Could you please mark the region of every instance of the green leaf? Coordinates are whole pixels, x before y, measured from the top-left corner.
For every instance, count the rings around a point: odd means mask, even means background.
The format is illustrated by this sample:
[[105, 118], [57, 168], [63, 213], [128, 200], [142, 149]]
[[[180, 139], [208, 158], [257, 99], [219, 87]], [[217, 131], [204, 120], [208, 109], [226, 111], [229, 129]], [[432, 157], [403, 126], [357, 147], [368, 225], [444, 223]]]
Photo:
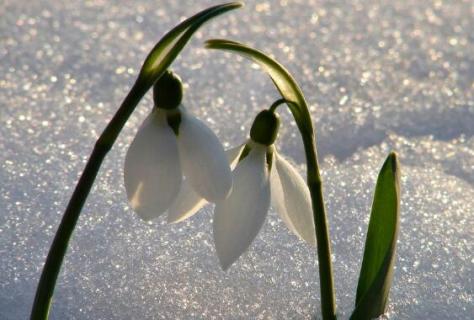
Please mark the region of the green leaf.
[[195, 31], [197, 31], [204, 23], [213, 18], [228, 11], [241, 7], [243, 4], [239, 2], [233, 2], [211, 7], [200, 12], [184, 21], [167, 33], [155, 46], [144, 61], [139, 77], [146, 81], [146, 82], [150, 87], [156, 80], [160, 78], [189, 40]]
[[276, 87], [284, 99], [287, 100], [289, 107], [294, 116], [300, 131], [313, 135], [313, 131], [312, 124], [306, 101], [302, 92], [295, 80], [291, 75], [288, 70], [279, 63], [264, 53], [260, 51], [240, 43], [224, 39], [212, 39], [207, 41], [206, 42], [206, 48], [226, 50], [235, 52], [259, 64], [263, 69], [270, 76]]
[[396, 154], [393, 151], [387, 158], [379, 174], [376, 186], [366, 241], [362, 265], [357, 289], [356, 302], [356, 306], [350, 320], [359, 320], [372, 319], [381, 315], [385, 312], [386, 308], [393, 275], [393, 268], [395, 261], [396, 244], [399, 227], [400, 183], [400, 178], [399, 167]]

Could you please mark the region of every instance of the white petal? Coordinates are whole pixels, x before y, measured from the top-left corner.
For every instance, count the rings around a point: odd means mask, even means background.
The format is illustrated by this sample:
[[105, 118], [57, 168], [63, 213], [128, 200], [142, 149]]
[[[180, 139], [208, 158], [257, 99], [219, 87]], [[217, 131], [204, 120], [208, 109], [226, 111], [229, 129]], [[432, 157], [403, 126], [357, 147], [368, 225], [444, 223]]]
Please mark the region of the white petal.
[[224, 150], [217, 137], [212, 131], [199, 120], [183, 111], [178, 137], [178, 145], [183, 172], [196, 193], [209, 201], [214, 202], [225, 198], [229, 193], [232, 187], [232, 174]]
[[182, 183], [181, 188], [176, 199], [175, 200], [168, 211], [167, 219], [168, 223], [174, 223], [182, 221], [190, 217], [199, 211], [207, 202], [207, 201], [197, 194], [193, 189], [186, 178]]
[[[182, 221], [192, 216], [200, 210], [207, 202], [207, 201], [197, 194], [193, 189], [189, 183], [187, 179], [184, 179], [181, 185], [181, 188], [176, 199], [175, 200], [168, 211], [168, 218], [167, 216], [168, 223], [174, 223]], [[231, 167], [235, 166], [243, 148], [243, 145], [241, 145], [225, 151], [228, 160]]]
[[286, 160], [275, 152], [273, 162], [273, 167], [271, 171], [271, 182], [272, 204], [282, 219], [291, 231], [311, 245], [316, 246], [316, 240], [310, 192], [305, 182], [294, 167]]
[[124, 170], [124, 181], [128, 199], [132, 207], [139, 215], [142, 219], [149, 220], [157, 217], [166, 211], [175, 198], [179, 190], [182, 178], [180, 167], [176, 137], [171, 128], [167, 125], [164, 112], [155, 109], [146, 119], [138, 131], [126, 154]]
[[243, 144], [230, 149], [229, 149], [225, 151], [227, 158], [228, 161], [231, 169], [233, 170], [236, 166], [240, 157], [242, 151], [243, 151], [245, 144]]
[[218, 257], [222, 267], [225, 270], [234, 262], [238, 259], [241, 254], [246, 251], [260, 230], [267, 215], [270, 202], [270, 195], [269, 176], [266, 161], [266, 148], [253, 148], [247, 157], [237, 164], [233, 174], [234, 180], [233, 190], [227, 199], [216, 203], [213, 227], [214, 240]]

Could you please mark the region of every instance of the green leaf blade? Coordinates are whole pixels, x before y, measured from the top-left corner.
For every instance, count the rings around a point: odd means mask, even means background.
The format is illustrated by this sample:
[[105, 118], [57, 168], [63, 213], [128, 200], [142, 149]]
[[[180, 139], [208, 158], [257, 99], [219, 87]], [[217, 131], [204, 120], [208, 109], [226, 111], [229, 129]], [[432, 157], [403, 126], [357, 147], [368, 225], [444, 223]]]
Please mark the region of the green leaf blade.
[[399, 225], [400, 190], [400, 177], [399, 166], [396, 154], [392, 152], [387, 158], [380, 171], [377, 181], [367, 235], [362, 265], [357, 289], [356, 302], [356, 306], [350, 320], [358, 320], [375, 318], [381, 315], [385, 312], [388, 300], [388, 297], [393, 277], [393, 267], [395, 263], [396, 245], [398, 235]]
[[195, 32], [205, 23], [213, 18], [226, 12], [232, 10], [242, 7], [244, 3], [238, 2], [232, 2], [214, 6], [204, 10], [187, 19], [164, 35], [151, 51], [145, 60], [141, 69], [139, 77], [143, 79], [151, 87], [155, 81], [159, 79], [161, 76], [171, 64]]

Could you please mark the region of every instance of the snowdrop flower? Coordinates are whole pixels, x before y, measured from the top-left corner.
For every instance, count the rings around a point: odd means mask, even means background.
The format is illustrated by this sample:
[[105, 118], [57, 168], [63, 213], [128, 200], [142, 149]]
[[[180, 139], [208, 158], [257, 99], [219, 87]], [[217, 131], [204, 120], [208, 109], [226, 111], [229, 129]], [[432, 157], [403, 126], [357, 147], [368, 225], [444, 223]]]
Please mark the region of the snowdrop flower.
[[[216, 250], [221, 266], [225, 270], [247, 250], [257, 235], [265, 220], [271, 203], [291, 231], [311, 245], [316, 246], [316, 241], [310, 193], [306, 183], [296, 170], [285, 158], [278, 154], [273, 144], [276, 138], [279, 125], [278, 115], [268, 110], [264, 110], [256, 117], [250, 133], [251, 138], [246, 144], [227, 151], [228, 160], [233, 169], [233, 188], [228, 198], [216, 202], [213, 229]], [[194, 193], [180, 194], [181, 200], [178, 205], [172, 208], [168, 217], [169, 222], [176, 222], [186, 219], [198, 211], [207, 202]]]
[[[128, 200], [135, 212], [144, 220], [148, 220], [158, 217], [169, 209], [175, 201], [180, 201], [177, 197], [183, 187], [190, 188], [192, 192], [209, 201], [216, 202], [227, 197], [232, 187], [232, 176], [224, 150], [217, 137], [207, 126], [187, 112], [181, 105], [182, 93], [181, 80], [171, 72], [167, 72], [158, 81], [154, 88], [154, 96], [155, 108], [144, 121], [137, 133], [126, 154], [124, 169], [124, 179]], [[182, 184], [184, 174], [186, 183]]]

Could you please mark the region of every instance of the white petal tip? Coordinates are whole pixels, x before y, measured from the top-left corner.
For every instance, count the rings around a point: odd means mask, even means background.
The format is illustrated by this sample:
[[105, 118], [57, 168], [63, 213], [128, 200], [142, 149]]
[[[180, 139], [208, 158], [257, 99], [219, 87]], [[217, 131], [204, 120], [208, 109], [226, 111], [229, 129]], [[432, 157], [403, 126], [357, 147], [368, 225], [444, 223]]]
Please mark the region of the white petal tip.
[[228, 270], [231, 266], [236, 260], [237, 259], [226, 259], [219, 257], [219, 263], [221, 267], [221, 268], [224, 272], [228, 271]]
[[149, 216], [147, 215], [141, 214], [137, 212], [137, 214], [141, 220], [145, 221], [146, 222], [152, 221], [152, 220], [156, 218], [156, 217]]
[[183, 221], [184, 220], [186, 219], [184, 218], [180, 218], [170, 217], [168, 214], [167, 220], [167, 224], [175, 224]]
[[172, 219], [167, 218], [167, 224], [174, 224], [178, 222], [180, 222]]
[[170, 208], [167, 213], [167, 220], [168, 224], [181, 222], [191, 217], [199, 211], [207, 202], [196, 194], [185, 179], [179, 194], [177, 198]]
[[155, 219], [161, 216], [162, 214], [163, 213], [158, 213], [155, 211], [148, 210], [143, 208], [133, 208], [134, 212], [138, 215], [139, 218], [147, 222]]
[[210, 202], [216, 203], [223, 200], [227, 199], [231, 193], [233, 188], [232, 181], [232, 176], [230, 176], [230, 180], [227, 182], [225, 187], [219, 190], [214, 194], [213, 195], [209, 195], [207, 199], [206, 200]]
[[231, 265], [227, 265], [221, 264], [221, 268], [223, 272], [227, 272], [229, 268]]

